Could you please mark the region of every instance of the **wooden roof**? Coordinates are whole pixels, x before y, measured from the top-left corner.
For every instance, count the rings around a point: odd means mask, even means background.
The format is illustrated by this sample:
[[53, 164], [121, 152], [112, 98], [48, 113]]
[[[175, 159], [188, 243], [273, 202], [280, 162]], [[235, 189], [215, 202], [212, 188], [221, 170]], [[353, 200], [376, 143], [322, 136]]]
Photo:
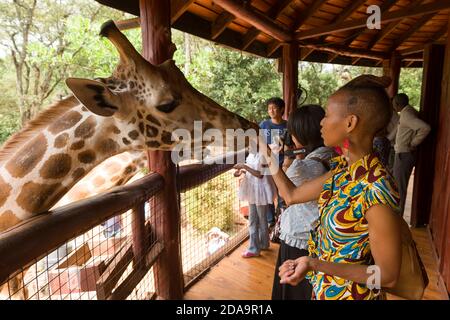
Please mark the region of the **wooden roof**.
[[[301, 47], [299, 59], [304, 61], [366, 66], [381, 66], [383, 60], [396, 53], [402, 55], [404, 67], [420, 67], [422, 63], [422, 51], [428, 43], [446, 41], [450, 11], [450, 0], [241, 0], [172, 0], [172, 27], [177, 29], [226, 46], [268, 58], [277, 58], [281, 56], [281, 47], [284, 42], [297, 41]], [[100, 3], [139, 16], [139, 0], [95, 0]], [[367, 15], [366, 10], [369, 5], [378, 5], [382, 13], [381, 17], [382, 23], [380, 30], [371, 30], [366, 27]], [[138, 26], [138, 19], [129, 23], [123, 23], [122, 28]]]

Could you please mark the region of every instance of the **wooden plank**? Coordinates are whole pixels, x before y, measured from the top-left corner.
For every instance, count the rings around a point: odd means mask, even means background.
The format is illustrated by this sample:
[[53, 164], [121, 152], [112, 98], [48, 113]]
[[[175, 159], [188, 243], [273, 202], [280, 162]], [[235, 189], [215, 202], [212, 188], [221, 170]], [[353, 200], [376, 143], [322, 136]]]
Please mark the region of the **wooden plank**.
[[433, 43], [438, 40], [444, 35], [447, 33], [447, 29], [448, 29], [447, 25], [445, 25], [437, 31], [430, 39], [430, 40], [423, 44], [399, 51], [399, 55], [405, 56], [419, 52], [423, 51], [426, 46]]
[[148, 272], [154, 264], [163, 251], [164, 247], [160, 242], [156, 242], [148, 251], [144, 260], [142, 260], [136, 264], [134, 264], [133, 269], [123, 282], [121, 283], [107, 299], [110, 300], [125, 300]]
[[391, 47], [390, 46], [389, 52], [393, 52], [394, 51], [400, 46], [410, 37], [432, 18], [434, 15], [434, 13], [430, 13], [432, 14], [425, 15], [422, 17], [416, 22], [404, 33], [400, 37], [396, 39]]
[[284, 119], [287, 120], [291, 111], [295, 110], [297, 106], [297, 97], [298, 75], [298, 66], [299, 48], [297, 43], [293, 43], [291, 44], [285, 44], [283, 47], [283, 98], [285, 102]]
[[[414, 226], [421, 226], [429, 223], [433, 193], [433, 182], [435, 174], [436, 144], [436, 130], [432, 130], [423, 143], [418, 147], [414, 178], [414, 187], [412, 201], [411, 224]], [[428, 45], [424, 53], [424, 61], [420, 113], [420, 118], [430, 125], [433, 128], [439, 128], [440, 109], [435, 106], [440, 106], [441, 90], [441, 86], [443, 74], [442, 65], [444, 64], [445, 50], [445, 46], [441, 45]]]
[[300, 51], [300, 60], [304, 61], [314, 50], [313, 48], [306, 48], [302, 47]]
[[133, 252], [131, 243], [126, 243], [118, 252], [114, 257], [107, 265], [106, 269], [97, 281], [96, 285], [97, 289], [97, 296], [99, 300], [103, 300], [108, 298], [111, 294], [114, 288], [121, 277], [126, 270], [126, 268], [133, 259]]
[[275, 52], [278, 48], [279, 49], [282, 44], [281, 42], [274, 40], [268, 45], [267, 50], [267, 57], [271, 57]]
[[291, 41], [293, 38], [289, 31], [275, 23], [272, 19], [270, 19], [264, 15], [254, 10], [252, 10], [250, 6], [245, 6], [238, 2], [234, 0], [215, 0], [214, 3], [220, 6], [225, 10], [229, 12], [238, 18], [243, 20], [267, 34], [280, 41], [287, 42]]
[[392, 81], [389, 87], [386, 89], [390, 98], [392, 98], [398, 93], [398, 89], [401, 69], [402, 59], [401, 61], [401, 56], [397, 55], [398, 54], [394, 54], [389, 58], [391, 59], [383, 61], [383, 75], [390, 77]]
[[[278, 18], [282, 13], [292, 2], [292, 0], [284, 0], [278, 2], [273, 6], [267, 14], [270, 19], [277, 20]], [[254, 41], [255, 41], [258, 36], [261, 32], [257, 29], [255, 27], [251, 27], [244, 36], [243, 41], [243, 45], [242, 50], [244, 50]]]
[[[167, 247], [154, 267], [155, 287], [157, 295], [164, 299], [180, 299], [183, 294], [183, 275], [181, 263], [180, 243], [173, 239], [180, 239], [181, 225], [179, 207], [179, 197], [177, 192], [176, 169], [171, 157], [171, 152], [153, 151], [149, 153], [149, 170], [161, 175], [165, 182], [162, 192], [151, 200], [153, 207], [159, 209], [151, 217], [151, 222], [155, 232], [156, 238], [164, 242]], [[169, 59], [173, 58], [173, 46], [170, 36], [171, 23], [170, 18], [170, 2], [155, 0], [140, 0], [140, 11], [142, 31], [143, 57], [153, 64], [158, 65]], [[133, 284], [135, 278], [131, 278], [124, 286], [123, 292], [127, 292], [129, 284]], [[136, 279], [141, 276], [140, 271], [136, 271]]]
[[[421, 16], [425, 14], [432, 13], [448, 9], [450, 8], [450, 2], [439, 2], [441, 1], [431, 3], [394, 11], [387, 13], [381, 17], [381, 22], [390, 22], [410, 17]], [[323, 35], [366, 27], [367, 18], [344, 22], [340, 24], [333, 24], [326, 26], [314, 28], [308, 30], [297, 32], [295, 36], [297, 40], [303, 40]]]
[[301, 46], [327, 52], [336, 53], [344, 56], [355, 57], [359, 57], [371, 59], [378, 59], [382, 60], [387, 58], [389, 56], [383, 53], [354, 48], [347, 48], [340, 46], [322, 46], [314, 44], [305, 43], [303, 42]]
[[174, 23], [188, 8], [194, 1], [195, 0], [171, 0], [170, 8], [171, 10], [171, 23]]
[[325, 3], [328, 1], [326, 0], [314, 0], [308, 7], [307, 5], [307, 9], [301, 13], [299, 17], [294, 21], [296, 21], [293, 28], [292, 29], [294, 32], [300, 29], [303, 24], [311, 17], [315, 14], [318, 9]]
[[223, 13], [218, 16], [218, 17], [213, 23], [211, 27], [211, 39], [215, 39], [226, 29], [228, 25], [232, 23], [235, 18], [235, 16], [230, 13], [226, 11], [223, 12]]
[[332, 63], [339, 55], [338, 53], [331, 53], [329, 59], [328, 58], [328, 63]]

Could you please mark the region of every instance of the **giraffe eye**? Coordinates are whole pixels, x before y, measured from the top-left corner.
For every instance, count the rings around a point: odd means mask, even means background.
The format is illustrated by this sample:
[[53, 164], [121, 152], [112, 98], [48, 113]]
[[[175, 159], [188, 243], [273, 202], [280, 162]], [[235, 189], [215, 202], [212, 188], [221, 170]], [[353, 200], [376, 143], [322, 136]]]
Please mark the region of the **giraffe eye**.
[[170, 102], [162, 104], [156, 107], [159, 111], [166, 113], [169, 113], [173, 111], [180, 103], [180, 101], [176, 99], [177, 100], [173, 100]]

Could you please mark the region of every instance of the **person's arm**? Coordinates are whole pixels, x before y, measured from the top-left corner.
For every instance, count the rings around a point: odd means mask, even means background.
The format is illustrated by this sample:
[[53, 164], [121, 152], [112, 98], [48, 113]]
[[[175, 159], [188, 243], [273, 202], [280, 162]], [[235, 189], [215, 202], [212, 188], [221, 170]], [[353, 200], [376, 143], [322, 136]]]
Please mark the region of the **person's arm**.
[[306, 202], [318, 199], [325, 183], [332, 175], [331, 171], [319, 177], [304, 183], [297, 188], [294, 184], [279, 167], [278, 161], [265, 142], [260, 139], [259, 142], [260, 151], [265, 158], [269, 166], [270, 172], [278, 189], [279, 194], [285, 201], [287, 205]]
[[258, 178], [262, 178], [263, 176], [260, 171], [253, 169], [250, 167], [244, 164], [237, 164], [233, 167], [236, 169], [240, 170], [244, 170], [248, 172], [254, 176]]
[[[393, 287], [397, 282], [400, 272], [402, 253], [399, 222], [397, 217], [390, 207], [382, 204], [372, 206], [367, 212], [365, 216], [369, 225], [369, 241], [372, 255], [374, 259], [375, 265], [379, 267], [380, 274], [380, 285], [383, 287]], [[293, 260], [288, 260], [279, 268], [280, 282], [296, 285], [302, 280], [309, 271], [316, 271], [335, 276], [362, 284], [367, 284], [368, 279], [373, 273], [367, 265], [355, 265], [349, 264], [328, 262], [306, 256]]]
[[410, 143], [410, 147], [415, 148], [422, 143], [431, 130], [431, 127], [425, 122], [416, 116], [408, 112], [408, 113], [405, 114], [406, 116], [404, 123], [406, 125], [415, 132], [415, 134], [412, 138], [411, 142]]

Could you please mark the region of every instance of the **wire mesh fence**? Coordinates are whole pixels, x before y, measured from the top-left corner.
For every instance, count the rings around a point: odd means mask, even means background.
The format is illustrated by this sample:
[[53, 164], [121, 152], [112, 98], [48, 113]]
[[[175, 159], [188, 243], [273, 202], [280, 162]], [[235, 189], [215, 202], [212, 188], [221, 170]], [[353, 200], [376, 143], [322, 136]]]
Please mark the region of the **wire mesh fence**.
[[[0, 299], [61, 300], [130, 299], [154, 299], [156, 290], [153, 269], [153, 264], [163, 249], [163, 244], [152, 231], [152, 227], [161, 223], [163, 215], [157, 196], [160, 189], [151, 191], [151, 197], [136, 196], [133, 192], [130, 197], [121, 188], [119, 193], [107, 193], [103, 202], [81, 205], [77, 203], [64, 207], [79, 215], [98, 215], [106, 218], [89, 225], [94, 227], [74, 229], [82, 232], [63, 242], [54, 242], [52, 249], [44, 252], [48, 246], [48, 239], [43, 239], [47, 246], [40, 250], [38, 258], [28, 259], [25, 267], [10, 275], [0, 288]], [[240, 203], [237, 197], [238, 181], [229, 170], [230, 166], [212, 166], [188, 169], [180, 179], [184, 178], [185, 185], [180, 187], [181, 241], [180, 245], [185, 288], [189, 286], [196, 278], [246, 238], [247, 234], [247, 221], [240, 211]], [[100, 207], [104, 203], [113, 209], [112, 198], [124, 210], [120, 211]], [[63, 239], [67, 239], [66, 234], [67, 226], [60, 230]], [[34, 239], [36, 248], [40, 248], [40, 239]], [[86, 208], [100, 208], [97, 212]], [[51, 232], [59, 232], [58, 228], [53, 228]], [[43, 237], [56, 237], [44, 233]], [[114, 211], [115, 215], [108, 214], [109, 210]], [[71, 224], [67, 220], [65, 225]]]

